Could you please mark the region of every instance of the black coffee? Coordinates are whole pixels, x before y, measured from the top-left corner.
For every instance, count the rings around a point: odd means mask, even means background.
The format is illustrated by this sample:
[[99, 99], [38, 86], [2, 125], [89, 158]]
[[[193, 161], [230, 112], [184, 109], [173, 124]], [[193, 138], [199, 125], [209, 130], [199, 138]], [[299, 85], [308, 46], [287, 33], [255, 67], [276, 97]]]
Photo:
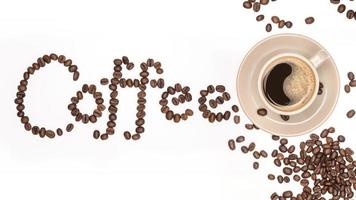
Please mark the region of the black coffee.
[[282, 63], [275, 66], [268, 75], [265, 80], [264, 88], [264, 92], [268, 100], [275, 105], [280, 106], [285, 106], [290, 105], [291, 101], [285, 93], [283, 89], [285, 80], [292, 72], [292, 66], [286, 63]]

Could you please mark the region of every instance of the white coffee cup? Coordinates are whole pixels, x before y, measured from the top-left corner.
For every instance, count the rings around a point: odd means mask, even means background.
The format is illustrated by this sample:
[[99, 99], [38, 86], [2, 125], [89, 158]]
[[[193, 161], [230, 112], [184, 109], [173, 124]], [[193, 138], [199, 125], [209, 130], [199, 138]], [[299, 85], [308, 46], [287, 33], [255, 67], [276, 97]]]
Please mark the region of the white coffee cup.
[[[293, 115], [298, 114], [306, 110], [313, 103], [317, 96], [319, 88], [319, 76], [316, 69], [322, 65], [324, 61], [329, 58], [329, 54], [324, 51], [318, 51], [314, 56], [307, 58], [301, 55], [294, 53], [278, 53], [272, 57], [266, 62], [262, 68], [258, 77], [258, 92], [262, 100], [267, 107], [274, 112], [281, 115]], [[299, 61], [303, 62], [309, 68], [312, 73], [314, 80], [314, 87], [313, 92], [307, 100], [306, 102], [302, 102], [301, 105], [295, 107], [291, 106], [287, 109], [283, 109], [283, 106], [274, 104], [267, 99], [264, 89], [264, 81], [266, 77], [269, 73], [276, 65], [281, 63], [275, 63], [284, 58], [294, 58], [291, 60]], [[291, 65], [299, 65], [290, 60], [287, 62], [292, 62]]]

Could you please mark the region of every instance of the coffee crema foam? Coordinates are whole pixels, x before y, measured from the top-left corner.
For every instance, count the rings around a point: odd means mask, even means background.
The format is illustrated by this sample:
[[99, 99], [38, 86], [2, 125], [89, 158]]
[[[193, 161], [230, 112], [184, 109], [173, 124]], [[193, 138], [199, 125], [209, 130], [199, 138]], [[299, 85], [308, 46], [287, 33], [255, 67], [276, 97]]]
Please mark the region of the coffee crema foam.
[[283, 86], [284, 93], [289, 97], [291, 101], [290, 105], [294, 107], [294, 106], [298, 107], [304, 106], [312, 97], [315, 90], [316, 81], [313, 72], [308, 65], [308, 64], [301, 60], [300, 59], [291, 57], [286, 59], [285, 62], [289, 64], [292, 68], [292, 72], [285, 80]]

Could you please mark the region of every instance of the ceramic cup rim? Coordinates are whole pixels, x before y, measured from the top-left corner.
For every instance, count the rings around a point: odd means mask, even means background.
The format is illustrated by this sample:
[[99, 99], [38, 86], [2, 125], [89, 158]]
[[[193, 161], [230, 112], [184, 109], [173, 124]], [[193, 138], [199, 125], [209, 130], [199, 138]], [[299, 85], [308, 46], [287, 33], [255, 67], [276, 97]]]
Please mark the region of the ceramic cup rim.
[[[278, 114], [283, 115], [295, 115], [300, 113], [304, 111], [310, 107], [316, 99], [319, 87], [319, 77], [318, 73], [316, 69], [319, 66], [314, 66], [309, 59], [299, 54], [295, 53], [281, 53], [277, 55], [275, 55], [272, 57], [265, 63], [260, 71], [257, 82], [258, 86], [258, 92], [260, 97], [263, 102], [268, 108], [269, 109]], [[310, 98], [307, 103], [300, 108], [292, 111], [284, 111], [278, 109], [274, 106], [270, 104], [272, 103], [267, 100], [263, 90], [263, 84], [265, 76], [271, 69], [272, 68], [271, 64], [275, 61], [284, 57], [293, 57], [301, 60], [306, 63], [309, 68], [313, 73], [314, 78], [315, 80], [315, 84], [313, 94]], [[318, 53], [317, 51], [316, 54]]]

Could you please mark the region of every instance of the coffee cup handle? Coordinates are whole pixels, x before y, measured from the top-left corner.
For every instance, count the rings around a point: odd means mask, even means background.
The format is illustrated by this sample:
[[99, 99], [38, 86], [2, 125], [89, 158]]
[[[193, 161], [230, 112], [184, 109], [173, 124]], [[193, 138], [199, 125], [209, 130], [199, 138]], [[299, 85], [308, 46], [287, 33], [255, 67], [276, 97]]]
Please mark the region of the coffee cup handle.
[[315, 68], [317, 68], [323, 64], [323, 62], [327, 60], [330, 57], [329, 54], [325, 51], [322, 50], [317, 53], [317, 54], [310, 58], [310, 62], [312, 63]]

